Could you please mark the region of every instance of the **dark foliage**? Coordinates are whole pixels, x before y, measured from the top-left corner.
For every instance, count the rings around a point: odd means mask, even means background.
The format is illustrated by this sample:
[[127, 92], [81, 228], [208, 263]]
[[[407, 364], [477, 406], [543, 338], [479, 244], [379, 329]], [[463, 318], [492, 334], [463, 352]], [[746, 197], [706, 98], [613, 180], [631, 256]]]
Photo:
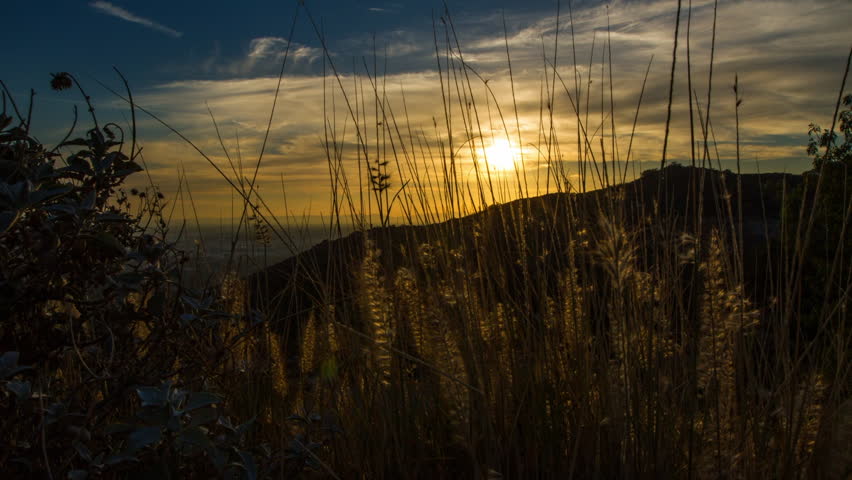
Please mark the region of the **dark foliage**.
[[[797, 307], [801, 313], [803, 326], [810, 337], [814, 336], [820, 328], [819, 319], [830, 313], [828, 309], [847, 311], [850, 307], [848, 280], [851, 274], [849, 256], [852, 251], [852, 237], [848, 226], [852, 209], [849, 200], [852, 189], [852, 106], [852, 95], [846, 95], [842, 101], [843, 109], [839, 114], [836, 129], [824, 129], [814, 124], [810, 125], [807, 153], [813, 160], [813, 169], [804, 174], [804, 183], [793, 191], [785, 210], [786, 221], [791, 227], [787, 233], [789, 238], [788, 245], [792, 251], [797, 249], [796, 238], [803, 246], [801, 259], [802, 283], [791, 287], [802, 291], [801, 304]], [[830, 331], [837, 330], [835, 325]]]
[[[255, 478], [267, 468], [269, 452], [244, 446], [252, 421], [238, 426], [228, 419], [225, 398], [204, 390], [216, 389], [230, 350], [257, 329], [259, 316], [229, 311], [216, 292], [194, 292], [182, 286], [182, 269], [188, 258], [166, 240], [167, 227], [162, 215], [166, 199], [153, 188], [127, 195], [121, 186], [128, 176], [141, 170], [135, 158], [139, 153], [116, 124], [99, 125], [89, 103], [94, 128], [49, 150], [29, 134], [29, 120], [20, 116], [11, 98], [4, 96], [3, 105], [12, 104], [15, 113], [0, 112], [0, 407], [2, 439], [0, 466], [4, 478], [116, 478], [129, 474], [161, 478], [226, 476], [230, 478]], [[67, 73], [54, 74], [50, 85], [57, 90], [70, 89], [77, 81]]]

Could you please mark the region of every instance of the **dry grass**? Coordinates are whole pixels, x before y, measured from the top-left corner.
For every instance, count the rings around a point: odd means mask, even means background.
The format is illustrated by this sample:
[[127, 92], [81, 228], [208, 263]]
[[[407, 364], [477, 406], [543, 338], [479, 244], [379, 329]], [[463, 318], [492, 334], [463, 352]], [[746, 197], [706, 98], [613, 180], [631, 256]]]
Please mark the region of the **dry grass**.
[[[399, 127], [376, 72], [365, 72], [362, 79], [374, 93], [352, 92], [345, 99], [356, 131], [353, 138], [326, 136], [335, 225], [351, 222], [370, 234], [349, 272], [311, 271], [312, 305], [298, 316], [304, 324], [279, 331], [299, 332], [298, 338], [279, 338], [274, 326], [244, 348], [244, 380], [222, 389], [239, 396], [233, 402], [260, 419], [268, 439], [284, 450], [292, 437], [301, 445], [315, 442], [304, 457], [305, 468], [317, 474], [349, 478], [846, 478], [852, 471], [849, 455], [841, 446], [850, 438], [848, 296], [850, 279], [823, 304], [816, 333], [805, 334], [801, 306], [805, 256], [817, 200], [792, 215], [768, 212], [783, 221], [768, 254], [767, 284], [760, 298], [750, 298], [742, 221], [742, 191], [732, 196], [727, 183], [699, 168], [690, 179], [687, 219], [668, 208], [668, 170], [662, 170], [654, 204], [620, 186], [608, 188], [588, 197], [562, 196], [550, 203], [516, 202], [499, 208], [483, 209], [502, 193], [485, 167], [472, 179], [461, 175], [451, 138], [478, 138], [477, 91], [488, 88], [464, 60], [448, 14], [435, 36], [444, 106], [462, 119], [463, 132], [436, 123], [437, 139]], [[559, 141], [546, 117], [555, 95], [568, 93], [577, 122], [576, 145], [583, 171], [598, 187], [614, 186], [630, 166], [591, 135], [583, 95], [557, 86], [563, 72], [546, 64], [552, 83], [542, 102], [543, 117], [538, 152], [556, 157]], [[392, 211], [412, 221], [430, 221], [479, 211], [471, 222], [450, 222], [429, 230], [431, 236], [387, 247], [389, 226]], [[253, 184], [236, 186], [266, 243], [287, 236], [286, 230], [253, 200]], [[713, 165], [713, 139], [709, 132], [710, 105], [696, 103], [695, 126], [704, 149], [693, 150], [693, 165]], [[551, 167], [543, 180], [558, 192], [570, 191], [572, 183], [563, 168]], [[339, 154], [347, 140], [357, 144], [358, 188], [351, 180], [352, 165]], [[538, 174], [520, 169], [513, 180], [518, 197], [528, 193], [523, 181]], [[329, 76], [346, 93], [329, 54]], [[303, 416], [303, 425], [287, 427], [290, 412]], [[375, 119], [357, 106], [375, 101]], [[295, 322], [294, 317], [270, 318], [272, 326]], [[339, 296], [350, 275], [356, 279], [347, 295]], [[705, 205], [704, 191], [712, 191], [714, 205]], [[405, 254], [381, 253], [379, 244]]]

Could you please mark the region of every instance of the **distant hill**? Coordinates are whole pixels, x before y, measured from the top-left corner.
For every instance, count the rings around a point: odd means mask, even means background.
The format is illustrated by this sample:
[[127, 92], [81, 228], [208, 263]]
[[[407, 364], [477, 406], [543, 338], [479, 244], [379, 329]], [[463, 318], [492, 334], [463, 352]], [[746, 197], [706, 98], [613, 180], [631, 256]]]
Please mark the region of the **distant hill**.
[[509, 297], [524, 290], [525, 276], [552, 275], [565, 267], [569, 241], [583, 229], [593, 237], [603, 216], [620, 224], [632, 235], [644, 235], [640, 260], [647, 265], [654, 263], [654, 242], [679, 240], [685, 234], [705, 237], [714, 228], [727, 238], [736, 239], [742, 219], [745, 290], [760, 304], [765, 294], [764, 276], [768, 250], [777, 249], [784, 196], [802, 183], [802, 176], [778, 173], [737, 175], [731, 172], [671, 165], [663, 170], [648, 170], [637, 180], [621, 185], [585, 193], [555, 193], [493, 206], [467, 217], [424, 226], [395, 226], [354, 233], [341, 239], [319, 243], [306, 251], [248, 277], [253, 302], [265, 311], [272, 312], [277, 325], [284, 330], [300, 323], [312, 305], [334, 303], [344, 312], [350, 308], [355, 279], [368, 236], [380, 251], [380, 260], [387, 271], [410, 264], [420, 245], [441, 243], [439, 250], [461, 256], [473, 272], [475, 259], [467, 256], [465, 252], [484, 251], [517, 264], [513, 278], [500, 279], [502, 291]]

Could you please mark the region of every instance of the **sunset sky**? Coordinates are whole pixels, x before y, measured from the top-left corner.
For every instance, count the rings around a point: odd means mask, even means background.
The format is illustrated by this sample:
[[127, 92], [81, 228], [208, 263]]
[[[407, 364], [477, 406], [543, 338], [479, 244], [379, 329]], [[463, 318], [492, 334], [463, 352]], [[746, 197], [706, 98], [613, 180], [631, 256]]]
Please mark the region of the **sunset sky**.
[[[426, 151], [436, 156], [450, 143], [441, 88], [456, 89], [456, 77], [446, 77], [446, 38], [452, 40], [452, 61], [461, 64], [452, 31], [440, 20], [445, 13], [442, 1], [320, 0], [266, 2], [172, 1], [12, 2], [4, 6], [2, 37], [5, 58], [0, 75], [20, 104], [26, 104], [30, 88], [35, 89], [34, 132], [46, 145], [60, 140], [71, 123], [73, 105], [82, 106], [76, 91], [54, 92], [49, 89], [50, 72], [69, 71], [77, 77], [93, 98], [100, 120], [129, 124], [128, 106], [98, 84], [98, 80], [123, 93], [123, 86], [111, 67], [116, 66], [128, 78], [137, 103], [161, 117], [195, 143], [234, 178], [207, 109], [213, 113], [229, 154], [236, 159], [238, 146], [248, 177], [259, 153], [292, 22], [297, 19], [260, 175], [260, 192], [277, 214], [284, 213], [284, 189], [290, 214], [329, 214], [330, 185], [327, 152], [337, 143], [349, 184], [357, 188], [357, 135], [347, 101], [368, 107], [358, 123], [372, 156], [395, 148], [402, 171], [390, 163], [392, 190], [412, 176], [407, 164], [430, 176]], [[591, 92], [587, 132], [596, 150], [604, 137], [607, 158], [625, 158], [645, 70], [653, 56], [630, 158], [640, 170], [657, 166], [662, 150], [677, 5], [677, 0], [573, 1], [573, 40], [567, 0], [560, 3], [558, 33], [556, 0], [448, 0], [449, 12], [464, 61], [469, 65], [470, 99], [451, 89], [452, 141], [463, 176], [474, 172], [472, 156], [487, 154], [495, 182], [516, 182], [511, 164], [523, 162], [529, 196], [555, 188], [545, 180], [548, 167], [558, 164], [577, 183], [577, 117], [558, 78], [555, 97], [548, 103], [554, 50], [557, 70], [574, 97], [577, 77], [585, 121], [586, 91]], [[805, 150], [809, 122], [829, 125], [852, 39], [852, 3], [847, 0], [802, 2], [793, 0], [721, 1], [718, 11], [711, 122], [722, 166], [735, 168], [734, 74], [739, 77], [741, 156], [744, 170], [799, 172], [809, 168]], [[230, 217], [232, 196], [227, 184], [201, 156], [150, 117], [139, 114], [139, 132], [151, 178], [174, 199], [180, 170], [185, 171], [201, 218]], [[690, 150], [686, 68], [686, 26], [689, 2], [683, 2], [668, 160], [689, 164]], [[691, 58], [694, 91], [706, 109], [713, 1], [695, 0], [691, 2]], [[374, 51], [386, 101], [384, 122], [378, 127], [368, 73], [374, 76]], [[503, 29], [505, 15], [518, 115], [516, 122]], [[611, 119], [600, 114], [603, 91], [605, 116], [614, 105], [617, 152], [611, 152]], [[486, 201], [505, 201], [516, 194], [509, 186]], [[560, 146], [547, 157], [545, 143], [551, 131]], [[402, 197], [414, 202], [416, 185], [410, 183]], [[326, 37], [327, 57], [311, 18]], [[460, 107], [469, 100], [476, 106], [475, 115]], [[79, 133], [88, 125], [80, 107]], [[435, 44], [436, 33], [442, 71], [439, 75]], [[140, 186], [147, 178], [138, 173], [132, 183]], [[464, 119], [479, 125], [466, 133]]]

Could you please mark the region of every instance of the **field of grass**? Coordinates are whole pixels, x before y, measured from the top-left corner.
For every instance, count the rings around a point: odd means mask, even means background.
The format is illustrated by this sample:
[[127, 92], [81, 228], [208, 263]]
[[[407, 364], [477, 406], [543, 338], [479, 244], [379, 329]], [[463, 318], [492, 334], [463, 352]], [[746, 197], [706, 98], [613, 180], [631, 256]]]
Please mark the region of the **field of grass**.
[[[669, 164], [669, 131], [660, 132], [661, 168], [635, 176], [631, 157], [596, 133], [615, 116], [589, 109], [589, 98], [606, 92], [581, 90], [576, 66], [542, 65], [551, 80], [541, 102], [541, 124], [534, 148], [547, 171], [517, 169], [497, 179], [482, 152], [486, 146], [475, 97], [489, 86], [465, 60], [448, 13], [436, 27], [436, 61], [446, 118], [435, 121], [436, 136], [413, 132], [403, 113], [393, 111], [377, 71], [366, 71], [353, 91], [345, 88], [328, 54], [328, 77], [346, 101], [350, 136], [325, 131], [331, 197], [327, 241], [306, 252], [296, 236], [309, 230], [297, 219], [276, 217], [254, 187], [260, 162], [233, 176], [210, 160], [243, 202], [229, 250], [212, 271], [198, 266], [204, 257], [175, 247], [169, 200], [152, 185], [143, 191], [123, 189], [127, 175], [143, 175], [135, 116], [148, 113], [125, 91], [132, 125], [101, 124], [90, 104], [90, 131], [51, 150], [31, 137], [28, 111], [4, 89], [0, 129], [0, 247], [0, 471], [17, 478], [476, 478], [848, 478], [852, 473], [852, 405], [850, 308], [852, 236], [847, 229], [852, 213], [852, 96], [844, 96], [849, 63], [838, 73], [839, 91], [830, 129], [811, 129], [813, 169], [801, 175], [747, 175], [721, 170], [713, 133], [711, 99], [690, 101], [694, 147], [689, 167]], [[296, 254], [286, 261], [243, 275], [235, 245], [252, 241]], [[576, 119], [576, 131], [556, 132], [546, 118], [557, 97]], [[516, 98], [495, 98], [507, 137], [517, 119]], [[570, 172], [555, 158], [564, 142], [575, 142], [579, 172]], [[61, 72], [53, 78], [53, 88], [85, 91], [73, 75]], [[459, 168], [461, 148], [469, 148], [475, 170], [472, 177]], [[528, 199], [533, 183], [546, 183], [548, 195]], [[357, 162], [344, 161], [343, 149], [356, 148]]]

